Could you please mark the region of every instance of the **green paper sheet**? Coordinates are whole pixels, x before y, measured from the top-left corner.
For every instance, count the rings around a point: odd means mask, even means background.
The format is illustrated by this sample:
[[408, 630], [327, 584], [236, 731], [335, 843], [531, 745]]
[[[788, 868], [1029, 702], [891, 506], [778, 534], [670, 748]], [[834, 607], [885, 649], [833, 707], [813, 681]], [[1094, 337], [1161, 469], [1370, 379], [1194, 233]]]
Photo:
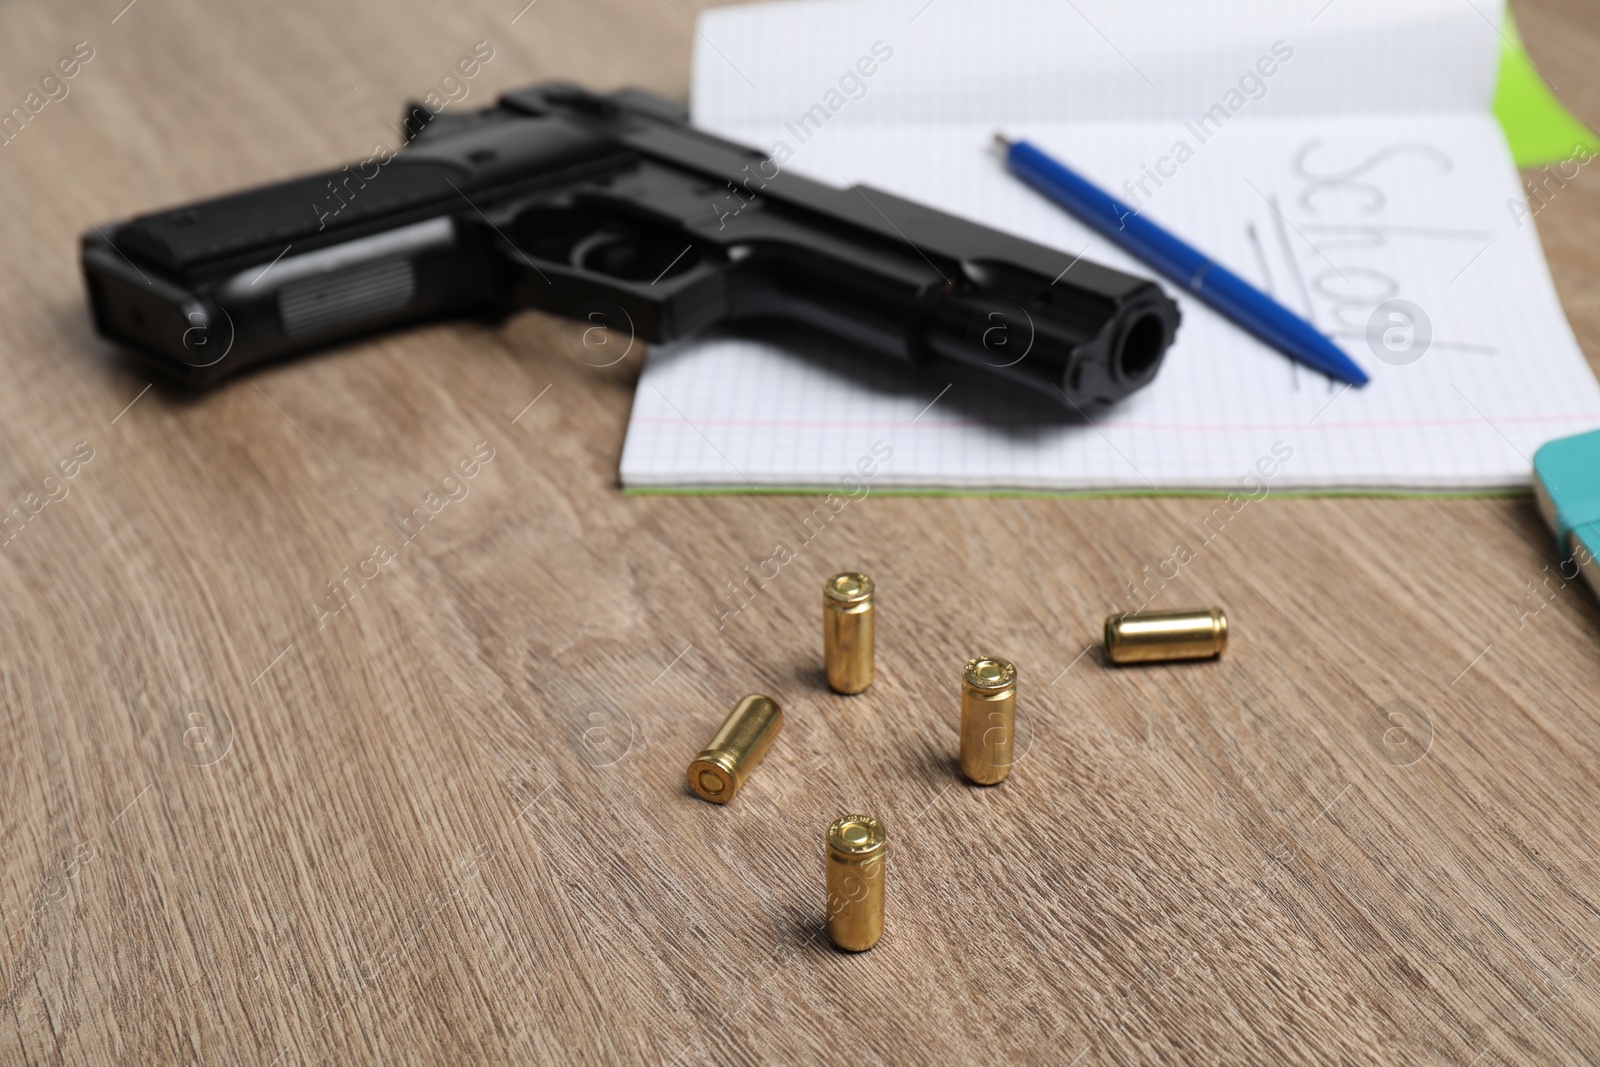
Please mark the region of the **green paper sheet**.
[[1520, 168], [1533, 168], [1566, 160], [1581, 153], [1600, 154], [1600, 139], [1562, 105], [1526, 54], [1514, 22], [1508, 10], [1506, 18], [1500, 68], [1492, 110], [1506, 135], [1516, 165]]

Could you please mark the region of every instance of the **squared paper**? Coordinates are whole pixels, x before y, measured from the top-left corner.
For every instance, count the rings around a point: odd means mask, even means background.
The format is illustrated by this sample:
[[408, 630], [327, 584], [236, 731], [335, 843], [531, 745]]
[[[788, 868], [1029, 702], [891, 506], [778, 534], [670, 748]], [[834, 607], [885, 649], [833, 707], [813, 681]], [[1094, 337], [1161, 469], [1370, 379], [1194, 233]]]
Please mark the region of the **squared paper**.
[[[1543, 441], [1600, 425], [1600, 392], [1557, 302], [1518, 175], [1489, 108], [1501, 48], [1500, 9], [1459, 0], [1390, 0], [1049, 3], [1027, 0], [914, 4], [829, 0], [717, 9], [702, 15], [693, 82], [695, 122], [729, 138], [767, 148], [785, 140], [792, 170], [835, 184], [867, 183], [1144, 277], [1151, 273], [1008, 175], [989, 147], [995, 129], [1033, 141], [1316, 323], [1368, 370], [1372, 384], [1355, 391], [1293, 363], [1182, 294], [1183, 327], [1154, 384], [1085, 421], [1046, 398], [993, 394], [933, 367], [919, 376], [810, 339], [744, 331], [651, 350], [641, 377], [621, 465], [626, 488], [741, 489], [835, 487], [875, 445], [893, 452], [872, 477], [874, 488], [1077, 491], [1234, 489], [1266, 460], [1274, 489], [1485, 490], [1527, 487], [1530, 455]], [[893, 55], [802, 144], [793, 125], [875, 44]], [[1378, 305], [1400, 299], [1420, 309], [1432, 336], [1424, 349], [1404, 333], [1392, 335]]]

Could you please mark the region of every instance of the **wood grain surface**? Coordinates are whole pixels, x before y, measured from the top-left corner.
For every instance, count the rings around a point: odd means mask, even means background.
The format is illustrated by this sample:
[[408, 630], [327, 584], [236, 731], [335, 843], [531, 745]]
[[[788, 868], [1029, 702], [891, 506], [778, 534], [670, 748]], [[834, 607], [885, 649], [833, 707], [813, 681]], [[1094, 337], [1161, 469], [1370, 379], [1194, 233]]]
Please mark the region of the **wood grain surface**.
[[[90, 223], [358, 158], [478, 40], [495, 49], [464, 104], [552, 76], [687, 95], [692, 0], [316, 4], [303, 0], [14, 0], [0, 5], [0, 104], [9, 110], [83, 40], [94, 56], [0, 153], [0, 507], [22, 503], [30, 518], [0, 535], [0, 909], [0, 1063], [583, 1063], [1578, 1063], [1600, 1059], [1600, 874], [1594, 854], [1600, 793], [1600, 611], [1586, 588], [1561, 585], [1550, 538], [1529, 500], [1266, 499], [1248, 504], [1158, 593], [1160, 605], [1225, 604], [1234, 642], [1221, 662], [1112, 671], [1092, 651], [1102, 617], [1212, 511], [1208, 499], [865, 499], [849, 504], [734, 616], [722, 599], [819, 501], [802, 496], [626, 497], [617, 490], [618, 460], [639, 358], [594, 368], [572, 324], [539, 315], [413, 330], [272, 369], [197, 399], [153, 389], [90, 330], [75, 243]], [[875, 813], [889, 829], [888, 934], [870, 954], [841, 955], [822, 938], [822, 831], [847, 810]], [[959, 663], [986, 648], [1018, 662], [1028, 750], [1003, 787], [969, 788], [954, 773]], [[1592, 360], [1600, 350], [1600, 182], [1587, 167], [1537, 217], [1566, 311]], [[735, 803], [714, 808], [686, 791], [683, 769], [739, 694], [767, 691], [786, 707], [786, 731]], [[820, 674], [820, 581], [846, 566], [873, 574], [881, 607], [877, 685], [854, 699], [828, 694]], [[1527, 48], [1579, 116], [1600, 118], [1600, 8], [1573, 0], [1517, 0]], [[423, 507], [409, 541], [392, 525]]]

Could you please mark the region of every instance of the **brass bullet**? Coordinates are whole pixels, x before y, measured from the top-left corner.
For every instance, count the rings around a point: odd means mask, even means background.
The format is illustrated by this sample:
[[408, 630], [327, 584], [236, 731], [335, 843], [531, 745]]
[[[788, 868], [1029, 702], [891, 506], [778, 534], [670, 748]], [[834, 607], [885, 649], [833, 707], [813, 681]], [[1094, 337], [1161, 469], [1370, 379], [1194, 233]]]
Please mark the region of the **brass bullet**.
[[1011, 662], [997, 657], [983, 656], [966, 661], [962, 680], [960, 764], [963, 775], [976, 784], [997, 785], [1009, 775], [1013, 761], [1016, 684], [1016, 669]]
[[869, 576], [857, 572], [843, 572], [828, 579], [823, 588], [823, 618], [825, 666], [829, 687], [842, 694], [857, 694], [868, 688], [874, 680], [874, 586]]
[[1120, 664], [1208, 658], [1218, 656], [1227, 648], [1228, 629], [1226, 615], [1220, 607], [1172, 611], [1113, 614], [1106, 619], [1104, 631], [1105, 653], [1110, 662]]
[[688, 786], [702, 798], [713, 803], [724, 804], [730, 801], [760, 761], [782, 728], [784, 715], [776, 702], [764, 695], [752, 694], [742, 698], [728, 715], [708, 745], [687, 768]]
[[836, 819], [828, 828], [826, 850], [827, 928], [830, 939], [838, 948], [859, 953], [872, 948], [882, 936], [884, 925], [884, 872], [886, 833], [877, 819], [861, 814], [849, 814]]

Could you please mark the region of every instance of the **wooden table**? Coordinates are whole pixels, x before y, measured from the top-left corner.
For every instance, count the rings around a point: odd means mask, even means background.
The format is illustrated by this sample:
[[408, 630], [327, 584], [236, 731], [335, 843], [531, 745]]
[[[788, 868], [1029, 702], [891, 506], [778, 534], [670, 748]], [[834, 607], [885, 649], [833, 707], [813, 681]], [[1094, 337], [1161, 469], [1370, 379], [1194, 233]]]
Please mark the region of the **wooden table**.
[[[278, 367], [194, 400], [147, 387], [90, 329], [76, 261], [77, 236], [93, 222], [360, 157], [479, 40], [494, 48], [465, 104], [544, 77], [686, 94], [695, 5], [685, 0], [320, 4], [25, 0], [0, 7], [0, 102], [9, 108], [81, 40], [94, 54], [0, 154], [3, 506], [25, 505], [0, 560], [3, 695], [0, 1061], [48, 1063], [592, 1062], [599, 1063], [1257, 1062], [1550, 1063], [1600, 1056], [1600, 873], [1594, 858], [1600, 732], [1600, 611], [1584, 587], [1560, 588], [1551, 541], [1529, 499], [1268, 499], [1250, 505], [1161, 592], [1163, 604], [1225, 603], [1234, 643], [1220, 663], [1112, 672], [1090, 650], [1105, 612], [1214, 506], [1203, 499], [868, 499], [851, 506], [739, 615], [718, 626], [718, 598], [813, 502], [801, 497], [623, 497], [615, 474], [639, 359], [601, 370], [584, 361], [573, 324], [529, 313], [500, 326], [441, 324]], [[877, 813], [891, 833], [889, 934], [871, 954], [846, 957], [820, 937], [823, 827], [851, 808]], [[1018, 661], [1031, 748], [1004, 788], [969, 788], [953, 774], [957, 666], [981, 646]], [[860, 698], [830, 696], [819, 679], [819, 582], [848, 565], [875, 575], [882, 609], [877, 686]], [[684, 789], [683, 769], [736, 697], [769, 692], [787, 707], [787, 728], [751, 786], [728, 808], [704, 804]], [[1586, 168], [1537, 218], [1568, 316], [1591, 355], [1600, 351], [1600, 184]], [[1600, 116], [1600, 11], [1560, 0], [1518, 0], [1527, 47], [1579, 115]], [[410, 542], [394, 529], [476, 447], [480, 464]]]

